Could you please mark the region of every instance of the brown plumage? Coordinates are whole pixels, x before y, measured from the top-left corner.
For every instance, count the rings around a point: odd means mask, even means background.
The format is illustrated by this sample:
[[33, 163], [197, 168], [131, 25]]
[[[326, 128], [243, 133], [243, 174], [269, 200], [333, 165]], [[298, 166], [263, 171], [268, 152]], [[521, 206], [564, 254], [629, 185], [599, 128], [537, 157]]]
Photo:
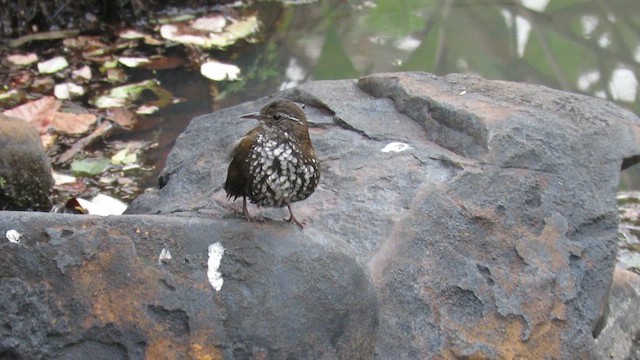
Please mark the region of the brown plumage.
[[294, 223], [302, 228], [303, 224], [296, 219], [291, 208], [291, 203], [305, 199], [313, 193], [320, 178], [320, 168], [309, 136], [306, 115], [295, 103], [285, 99], [279, 99], [265, 106], [259, 113], [248, 114], [241, 117], [257, 119], [260, 123], [239, 140], [232, 152], [226, 181], [224, 187], [228, 197], [243, 198], [243, 215], [247, 220], [251, 220], [247, 207], [246, 198], [259, 206], [270, 207], [288, 207], [290, 214], [289, 222]]

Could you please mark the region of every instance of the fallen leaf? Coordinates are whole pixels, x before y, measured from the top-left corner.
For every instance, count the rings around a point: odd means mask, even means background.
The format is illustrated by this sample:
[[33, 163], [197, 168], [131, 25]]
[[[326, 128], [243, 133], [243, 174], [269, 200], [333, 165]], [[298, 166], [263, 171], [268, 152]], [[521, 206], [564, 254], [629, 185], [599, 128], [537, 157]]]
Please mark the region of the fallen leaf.
[[187, 44], [195, 45], [205, 47], [207, 41], [206, 36], [200, 33], [193, 33], [193, 31], [189, 32], [190, 28], [183, 24], [165, 24], [160, 27], [160, 33], [163, 38], [180, 43]]
[[64, 100], [72, 98], [76, 98], [84, 95], [85, 91], [83, 87], [79, 85], [72, 83], [63, 83], [61, 84], [56, 84], [54, 90], [54, 94], [56, 98]]
[[76, 182], [77, 178], [73, 176], [68, 175], [56, 172], [57, 171], [52, 171], [52, 175], [54, 180], [55, 185], [59, 186], [60, 185], [70, 184]]
[[148, 45], [160, 45], [164, 43], [163, 41], [155, 39], [150, 35], [131, 29], [126, 29], [128, 30], [121, 31], [118, 36], [123, 39], [130, 40], [135, 40], [144, 39], [144, 43]]
[[117, 165], [126, 165], [134, 163], [137, 161], [137, 156], [136, 152], [128, 148], [126, 148], [119, 151], [115, 154], [112, 156], [110, 160], [112, 164]]
[[142, 68], [150, 70], [163, 70], [176, 68], [181, 66], [184, 64], [184, 60], [174, 57], [157, 56], [149, 58], [149, 62], [140, 66]]
[[150, 63], [150, 61], [148, 58], [140, 57], [119, 57], [118, 60], [120, 63], [128, 67], [133, 68], [141, 66]]
[[7, 56], [6, 59], [8, 61], [14, 65], [20, 66], [24, 66], [29, 65], [39, 60], [37, 55], [33, 53], [29, 53], [25, 54], [16, 54]]
[[87, 80], [91, 80], [92, 76], [92, 72], [90, 67], [85, 65], [82, 68], [72, 71], [72, 76], [82, 78]]
[[155, 113], [159, 111], [159, 107], [154, 105], [140, 105], [135, 111], [136, 114], [143, 115], [149, 115]]
[[97, 117], [93, 114], [79, 114], [58, 112], [54, 114], [52, 125], [52, 127], [59, 132], [74, 135], [78, 135], [87, 132], [96, 121]]
[[138, 99], [144, 90], [151, 91], [157, 98], [157, 100], [151, 101], [149, 105], [161, 107], [171, 104], [173, 98], [170, 92], [160, 86], [159, 82], [155, 79], [149, 80], [121, 86], [113, 88], [106, 93], [92, 99], [92, 103], [97, 107], [102, 108], [119, 107], [123, 107], [131, 104], [131, 102]]
[[232, 80], [237, 80], [240, 72], [240, 68], [234, 65], [222, 63], [215, 60], [210, 60], [201, 65], [200, 71], [202, 75], [210, 79], [215, 81]]
[[85, 213], [92, 215], [106, 216], [113, 215], [121, 215], [126, 210], [127, 206], [126, 204], [119, 200], [104, 194], [97, 194], [91, 201], [80, 198], [75, 198], [80, 206], [85, 209]]
[[38, 130], [40, 134], [45, 134], [52, 123], [54, 115], [61, 106], [61, 102], [50, 96], [46, 96], [37, 100], [29, 102], [9, 110], [4, 111], [3, 114], [9, 116], [20, 118], [33, 124]]
[[92, 176], [100, 174], [108, 168], [110, 164], [109, 160], [105, 158], [100, 158], [98, 159], [88, 159], [76, 160], [71, 163], [71, 170], [74, 175], [79, 176]]
[[39, 63], [38, 62], [37, 67], [39, 72], [47, 74], [55, 73], [69, 66], [67, 61], [63, 56], [59, 56]]
[[131, 29], [128, 29], [121, 31], [118, 36], [121, 38], [131, 40], [137, 39], [141, 39], [145, 37], [145, 34], [142, 33], [138, 31]]
[[250, 16], [246, 18], [235, 22], [234, 22], [224, 30], [231, 35], [231, 38], [238, 39], [245, 38], [249, 36], [258, 31], [259, 26], [257, 16]]
[[215, 47], [219, 48], [223, 48], [233, 44], [239, 40], [247, 37], [258, 31], [258, 20], [256, 16], [250, 16], [245, 19], [235, 21], [220, 32], [213, 32], [203, 31], [184, 23], [165, 24], [160, 27], [160, 33], [163, 38], [180, 43], [199, 46], [206, 49]]
[[125, 128], [131, 128], [137, 123], [137, 119], [134, 113], [123, 107], [111, 107], [107, 112], [107, 118]]
[[99, 96], [95, 98], [94, 97], [93, 103], [96, 107], [101, 108], [112, 108], [123, 107], [127, 105], [128, 103], [126, 99], [122, 98], [116, 98], [109, 96]]
[[117, 82], [121, 83], [126, 81], [128, 77], [127, 76], [123, 69], [119, 68], [110, 68], [108, 69], [107, 70], [107, 79], [112, 82]]
[[212, 32], [221, 32], [226, 25], [226, 21], [225, 17], [221, 14], [216, 14], [199, 18], [192, 21], [191, 26], [195, 29], [203, 31]]
[[[101, 41], [98, 36], [79, 36], [72, 38], [67, 38], [63, 40], [63, 45], [68, 48], [84, 50], [85, 52], [90, 51], [97, 49], [103, 49], [107, 47], [107, 45]], [[85, 55], [83, 52], [83, 56]]]
[[112, 184], [117, 182], [117, 178], [116, 176], [111, 174], [112, 175], [107, 175], [100, 177], [99, 182], [103, 184]]

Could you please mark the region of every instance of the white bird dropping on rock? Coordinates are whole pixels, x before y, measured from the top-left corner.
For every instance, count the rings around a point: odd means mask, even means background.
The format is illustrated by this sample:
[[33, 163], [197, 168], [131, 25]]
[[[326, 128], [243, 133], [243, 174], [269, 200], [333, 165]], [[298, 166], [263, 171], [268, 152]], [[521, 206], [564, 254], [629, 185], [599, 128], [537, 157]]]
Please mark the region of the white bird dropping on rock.
[[161, 251], [161, 252], [158, 259], [158, 263], [161, 264], [164, 262], [166, 262], [172, 258], [172, 257], [169, 251], [165, 248], [164, 247]]
[[5, 237], [12, 243], [19, 243], [22, 235], [17, 231], [13, 229], [11, 229], [7, 231]]
[[399, 142], [392, 142], [388, 144], [380, 151], [383, 152], [401, 152], [411, 148], [408, 144]]
[[211, 244], [208, 249], [208, 267], [207, 274], [209, 281], [212, 286], [216, 291], [220, 291], [223, 284], [222, 274], [218, 271], [221, 261], [223, 255], [225, 250], [221, 244], [219, 242]]

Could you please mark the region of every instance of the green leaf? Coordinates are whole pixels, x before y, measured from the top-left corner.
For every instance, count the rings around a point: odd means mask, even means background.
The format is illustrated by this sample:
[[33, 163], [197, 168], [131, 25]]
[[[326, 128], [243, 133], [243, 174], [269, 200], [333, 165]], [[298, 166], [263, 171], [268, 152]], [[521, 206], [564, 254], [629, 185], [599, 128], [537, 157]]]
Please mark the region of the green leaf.
[[131, 164], [137, 161], [137, 154], [134, 152], [132, 152], [127, 148], [121, 150], [112, 156], [110, 160], [111, 163], [117, 165], [126, 165]]
[[162, 87], [157, 80], [152, 79], [136, 83], [125, 85], [113, 88], [103, 95], [94, 97], [91, 102], [97, 107], [102, 108], [121, 107], [130, 105], [133, 101], [138, 99], [145, 90], [151, 91], [157, 96], [157, 100], [151, 102], [151, 104], [161, 107], [167, 106], [171, 103], [173, 98], [171, 93]]
[[76, 160], [72, 162], [71, 167], [72, 173], [77, 176], [92, 176], [97, 175], [101, 173], [106, 170], [109, 166], [109, 160], [104, 158], [98, 159], [88, 159]]

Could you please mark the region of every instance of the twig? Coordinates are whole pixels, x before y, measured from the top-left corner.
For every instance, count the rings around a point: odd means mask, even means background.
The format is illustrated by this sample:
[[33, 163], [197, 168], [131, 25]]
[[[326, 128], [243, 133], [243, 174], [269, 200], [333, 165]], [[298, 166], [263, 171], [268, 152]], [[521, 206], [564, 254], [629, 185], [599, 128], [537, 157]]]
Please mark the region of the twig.
[[105, 136], [109, 134], [113, 127], [112, 123], [109, 121], [103, 121], [91, 134], [79, 140], [68, 150], [59, 157], [59, 163], [66, 163], [79, 153], [81, 152], [99, 138]]
[[31, 41], [52, 40], [65, 38], [79, 34], [79, 30], [60, 30], [58, 31], [52, 31], [30, 34], [19, 37], [8, 42], [8, 47], [16, 48], [21, 46]]

